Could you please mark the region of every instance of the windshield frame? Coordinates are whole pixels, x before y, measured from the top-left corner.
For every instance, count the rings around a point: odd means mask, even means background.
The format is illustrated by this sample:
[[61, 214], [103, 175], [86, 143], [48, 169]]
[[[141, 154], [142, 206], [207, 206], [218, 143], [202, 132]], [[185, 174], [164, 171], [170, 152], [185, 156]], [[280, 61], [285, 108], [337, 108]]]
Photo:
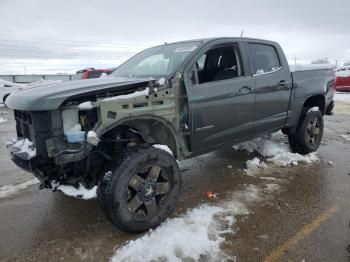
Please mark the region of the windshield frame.
[[[184, 63], [185, 65], [189, 59], [201, 48], [203, 44], [203, 40], [188, 40], [190, 41], [185, 41], [170, 43], [168, 44], [166, 43], [162, 45], [153, 46], [149, 48], [147, 48], [137, 53], [128, 59], [113, 70], [109, 75], [109, 77], [113, 77], [140, 78], [150, 78], [154, 79], [163, 78], [168, 79], [172, 77], [179, 69], [180, 68], [184, 67]], [[194, 45], [197, 43], [196, 47], [191, 51], [188, 54], [181, 63], [176, 66], [169, 74], [163, 75], [133, 75], [127, 76], [129, 75], [118, 76], [114, 74], [119, 70], [117, 69], [119, 69], [127, 64], [138, 56], [154, 48], [157, 48], [167, 46], [183, 44], [190, 44], [188, 43], [193, 43]], [[181, 48], [181, 45], [177, 47]]]

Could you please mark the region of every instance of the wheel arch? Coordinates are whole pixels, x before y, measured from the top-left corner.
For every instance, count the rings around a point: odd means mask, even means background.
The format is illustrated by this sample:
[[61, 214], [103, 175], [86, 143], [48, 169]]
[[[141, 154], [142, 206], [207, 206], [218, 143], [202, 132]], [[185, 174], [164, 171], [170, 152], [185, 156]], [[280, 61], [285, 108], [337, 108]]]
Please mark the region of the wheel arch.
[[301, 117], [303, 112], [303, 108], [308, 107], [313, 107], [318, 106], [323, 116], [325, 114], [326, 106], [326, 100], [324, 94], [313, 94], [306, 97], [305, 98], [303, 102], [301, 101], [297, 103], [292, 107], [295, 108], [293, 115], [294, 114], [289, 123], [287, 127], [283, 128], [282, 129], [283, 132], [287, 134], [293, 134], [296, 132], [297, 126]]
[[[322, 94], [318, 94], [316, 95], [312, 95], [306, 98], [303, 104], [303, 108], [306, 107], [315, 107], [315, 106], [319, 107], [320, 110], [323, 116], [325, 114], [326, 106], [326, 100], [324, 95]], [[300, 119], [300, 116], [299, 117]]]
[[107, 134], [120, 127], [128, 127], [134, 129], [143, 141], [143, 142], [151, 144], [160, 144], [167, 145], [172, 151], [175, 157], [179, 156], [180, 148], [179, 143], [174, 129], [172, 124], [166, 120], [160, 117], [152, 116], [149, 115], [145, 116], [141, 116], [129, 117], [117, 122], [103, 131], [100, 136], [108, 135]]

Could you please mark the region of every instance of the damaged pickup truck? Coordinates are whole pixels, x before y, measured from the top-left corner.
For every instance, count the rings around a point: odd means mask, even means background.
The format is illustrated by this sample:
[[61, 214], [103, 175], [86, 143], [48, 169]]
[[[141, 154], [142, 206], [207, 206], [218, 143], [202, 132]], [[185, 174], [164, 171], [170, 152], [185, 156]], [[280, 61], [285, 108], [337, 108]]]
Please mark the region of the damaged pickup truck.
[[212, 151], [222, 147], [281, 130], [288, 136], [291, 148], [295, 152], [306, 154], [318, 149], [323, 135], [323, 115], [332, 112], [335, 78], [333, 69], [316, 69], [291, 72], [283, 51], [278, 44], [270, 41], [244, 38], [212, 38], [160, 45], [146, 50], [136, 55], [117, 68], [108, 78], [66, 82], [16, 91], [7, 98], [6, 105], [13, 109], [16, 122], [17, 139], [7, 144], [13, 160], [20, 167], [34, 174], [41, 182], [41, 188], [51, 188], [58, 184], [78, 187], [82, 185], [88, 189], [98, 186], [97, 196], [103, 211], [111, 222], [129, 232], [142, 232], [158, 224], [168, 216], [175, 206], [181, 188], [181, 176], [177, 160], [181, 160]]

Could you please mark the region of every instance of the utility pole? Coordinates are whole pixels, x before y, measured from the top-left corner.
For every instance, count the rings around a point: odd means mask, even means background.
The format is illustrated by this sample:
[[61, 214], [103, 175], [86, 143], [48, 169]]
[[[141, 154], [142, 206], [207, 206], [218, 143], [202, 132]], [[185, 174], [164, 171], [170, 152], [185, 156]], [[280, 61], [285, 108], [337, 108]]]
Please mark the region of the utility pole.
[[295, 54], [294, 60], [295, 62], [295, 66], [296, 64], [297, 58]]
[[338, 60], [336, 60], [335, 63], [335, 68], [337, 68]]

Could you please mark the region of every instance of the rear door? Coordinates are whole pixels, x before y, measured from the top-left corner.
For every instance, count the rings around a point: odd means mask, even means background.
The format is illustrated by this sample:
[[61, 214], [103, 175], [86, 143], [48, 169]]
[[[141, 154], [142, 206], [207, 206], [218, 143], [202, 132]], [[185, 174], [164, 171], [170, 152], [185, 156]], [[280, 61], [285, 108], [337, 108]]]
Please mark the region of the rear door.
[[186, 85], [192, 95], [189, 100], [191, 127], [191, 150], [194, 151], [217, 145], [247, 136], [252, 135], [254, 130], [253, 117], [253, 107], [255, 102], [254, 87], [254, 78], [249, 74], [246, 75], [246, 71], [248, 62], [244, 59], [246, 55], [242, 50], [239, 43], [227, 41], [219, 44], [214, 43], [208, 46], [201, 52], [196, 57], [192, 63], [193, 65], [187, 76]]
[[255, 82], [255, 91], [256, 97], [254, 117], [255, 123], [255, 133], [259, 133], [273, 129], [282, 127], [285, 122], [291, 94], [292, 82], [290, 70], [282, 51], [279, 46], [265, 43], [252, 43], [248, 43], [248, 48], [250, 51], [254, 75], [253, 75]]

